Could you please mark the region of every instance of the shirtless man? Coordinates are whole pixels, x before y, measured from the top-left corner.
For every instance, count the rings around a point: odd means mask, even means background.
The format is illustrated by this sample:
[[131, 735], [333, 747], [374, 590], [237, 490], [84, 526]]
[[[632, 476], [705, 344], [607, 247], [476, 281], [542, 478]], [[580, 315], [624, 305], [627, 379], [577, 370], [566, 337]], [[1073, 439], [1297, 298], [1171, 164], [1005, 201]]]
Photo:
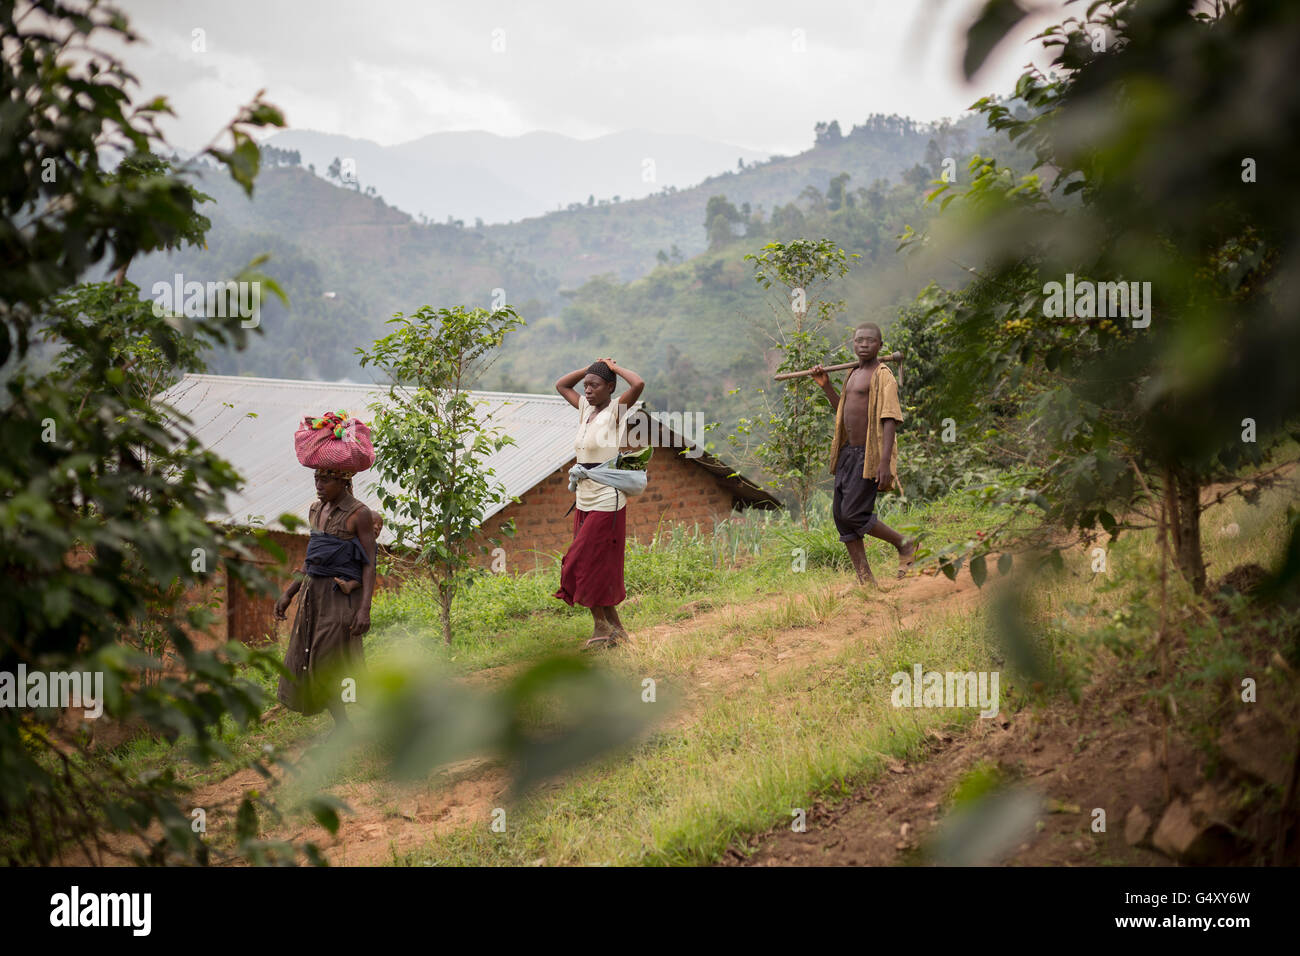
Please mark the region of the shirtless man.
[[860, 584], [877, 585], [868, 563], [863, 539], [868, 533], [893, 545], [899, 553], [899, 578], [913, 565], [917, 544], [915, 539], [908, 541], [880, 521], [874, 511], [875, 496], [892, 488], [897, 480], [896, 427], [903, 417], [897, 394], [897, 383], [890, 369], [878, 360], [883, 338], [878, 325], [864, 322], [855, 329], [853, 347], [860, 364], [850, 372], [841, 398], [821, 365], [814, 367], [812, 377], [835, 408], [836, 424], [831, 466], [834, 477], [833, 518], [852, 561]]

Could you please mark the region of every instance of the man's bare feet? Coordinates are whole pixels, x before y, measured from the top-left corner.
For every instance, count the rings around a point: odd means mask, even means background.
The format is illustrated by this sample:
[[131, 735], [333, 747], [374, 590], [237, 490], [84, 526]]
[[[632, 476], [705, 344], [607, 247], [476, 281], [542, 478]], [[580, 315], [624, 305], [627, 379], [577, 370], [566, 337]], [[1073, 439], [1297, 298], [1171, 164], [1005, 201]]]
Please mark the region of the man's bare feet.
[[361, 586], [361, 582], [352, 580], [345, 579], [338, 577], [334, 577], [333, 580], [336, 584], [341, 592], [348, 595], [357, 588]]
[[905, 578], [907, 574], [914, 566], [916, 552], [918, 547], [918, 538], [913, 538], [904, 542], [898, 547], [899, 559], [899, 567], [897, 575], [900, 579]]

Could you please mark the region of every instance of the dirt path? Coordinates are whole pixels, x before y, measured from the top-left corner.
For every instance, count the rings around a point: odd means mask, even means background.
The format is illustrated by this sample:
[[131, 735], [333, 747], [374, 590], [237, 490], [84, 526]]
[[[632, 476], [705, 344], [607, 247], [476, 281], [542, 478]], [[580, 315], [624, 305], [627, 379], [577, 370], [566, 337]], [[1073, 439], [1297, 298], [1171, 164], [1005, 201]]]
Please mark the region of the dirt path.
[[[1095, 685], [1077, 707], [1067, 702], [977, 722], [958, 734], [933, 729], [927, 732], [928, 752], [919, 760], [891, 762], [888, 771], [835, 804], [817, 803], [806, 814], [806, 832], [796, 833], [784, 827], [753, 838], [744, 852], [730, 849], [723, 864], [757, 866], [818, 865], [897, 865], [927, 861], [923, 850], [949, 810], [947, 799], [955, 786], [975, 767], [995, 767], [1008, 783], [1040, 795], [1043, 809], [1033, 829], [1019, 836], [996, 861], [1016, 865], [1170, 865], [1171, 860], [1149, 849], [1130, 846], [1125, 839], [1125, 817], [1135, 804], [1152, 809], [1163, 801], [1164, 777], [1157, 769], [1160, 730], [1141, 701], [1141, 689], [1120, 693]], [[1171, 787], [1189, 794], [1197, 787], [1203, 767], [1193, 749], [1181, 740], [1171, 749]], [[1104, 831], [1093, 830], [1097, 809], [1104, 810]]]
[[[953, 582], [940, 575], [921, 574], [902, 581], [884, 581], [878, 593], [858, 591], [840, 600], [829, 619], [812, 626], [789, 628], [748, 640], [734, 649], [696, 661], [683, 681], [671, 681], [684, 698], [682, 707], [661, 729], [678, 729], [691, 724], [712, 699], [740, 692], [748, 682], [831, 657], [851, 642], [886, 642], [896, 633], [939, 611], [955, 611], [970, 607], [979, 600], [979, 591], [967, 575]], [[488, 826], [493, 810], [501, 804], [509, 782], [503, 767], [480, 759], [445, 769], [434, 786], [403, 790], [384, 783], [343, 784], [330, 790], [356, 812], [342, 815], [338, 833], [331, 838], [313, 824], [267, 835], [273, 839], [315, 839], [333, 865], [370, 865], [386, 863], [435, 836], [474, 824]], [[792, 600], [805, 601], [803, 597], [780, 593], [751, 604], [713, 608], [685, 620], [639, 630], [629, 648], [612, 651], [649, 664], [654, 652], [701, 629], [744, 625]], [[194, 801], [225, 799], [263, 782], [254, 771], [243, 771], [197, 792]], [[472, 683], [491, 683], [505, 678], [516, 668], [502, 667], [468, 676]], [[827, 590], [845, 590], [844, 583]]]
[[1255, 795], [1266, 782], [1281, 792], [1291, 768], [1296, 714], [1241, 713], [1217, 771], [1209, 776], [1207, 752], [1176, 730], [1170, 731], [1168, 774], [1159, 766], [1164, 734], [1142, 687], [1112, 676], [1092, 683], [1077, 706], [1067, 699], [974, 723], [962, 733], [927, 730], [928, 753], [913, 761], [892, 761], [886, 772], [833, 805], [820, 801], [807, 810], [804, 833], [783, 826], [751, 838], [743, 849], [732, 847], [721, 864], [749, 866], [905, 865], [944, 862], [932, 853], [955, 787], [977, 769], [986, 774], [993, 767], [1006, 786], [1038, 796], [1037, 817], [984, 863], [1026, 866], [1171, 866], [1175, 861], [1150, 847], [1151, 829], [1130, 832], [1126, 823], [1136, 807], [1153, 827], [1172, 799], [1229, 825], [1237, 836], [1237, 846], [1212, 859], [1184, 861], [1225, 865], [1273, 865], [1278, 818]]

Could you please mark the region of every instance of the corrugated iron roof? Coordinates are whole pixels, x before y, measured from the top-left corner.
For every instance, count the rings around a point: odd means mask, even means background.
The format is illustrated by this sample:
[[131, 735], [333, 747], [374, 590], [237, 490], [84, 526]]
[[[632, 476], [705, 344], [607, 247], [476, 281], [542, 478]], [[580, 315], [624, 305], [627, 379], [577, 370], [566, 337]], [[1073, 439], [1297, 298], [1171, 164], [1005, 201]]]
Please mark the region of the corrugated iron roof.
[[[308, 509], [316, 496], [312, 471], [300, 466], [293, 454], [293, 436], [303, 416], [340, 409], [371, 421], [370, 403], [387, 400], [388, 387], [374, 384], [334, 383], [201, 374], [189, 374], [158, 398], [192, 421], [191, 427], [202, 446], [228, 460], [245, 480], [239, 492], [227, 498], [228, 512], [208, 516], [223, 523], [256, 524], [282, 529], [277, 517], [287, 512], [307, 521]], [[573, 459], [575, 411], [561, 396], [472, 390], [471, 395], [479, 404], [484, 421], [514, 439], [514, 443], [488, 456], [486, 463], [511, 496], [519, 497]], [[772, 497], [709, 455], [695, 460], [721, 478], [725, 471], [739, 498], [764, 508], [778, 504]], [[374, 473], [366, 472], [356, 478], [356, 495], [373, 501]], [[499, 504], [485, 514], [484, 521], [505, 507]], [[391, 541], [390, 526], [386, 526], [380, 540]]]

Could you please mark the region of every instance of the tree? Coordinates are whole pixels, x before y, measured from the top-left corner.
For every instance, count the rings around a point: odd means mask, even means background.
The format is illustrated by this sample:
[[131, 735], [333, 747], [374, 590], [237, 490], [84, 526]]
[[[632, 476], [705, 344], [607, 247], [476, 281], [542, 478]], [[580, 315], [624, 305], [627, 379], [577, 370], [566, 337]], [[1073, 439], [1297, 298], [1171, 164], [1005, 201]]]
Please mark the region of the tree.
[[[1300, 23], [1294, 6], [1248, 2], [1199, 11], [1178, 0], [1144, 0], [1090, 6], [1087, 16], [1050, 27], [1039, 37], [1055, 56], [1049, 74], [1032, 69], [1021, 76], [1015, 91], [1023, 111], [988, 96], [975, 104], [993, 126], [1032, 148], [1040, 170], [1025, 177], [983, 158], [953, 212], [978, 235], [986, 257], [977, 282], [998, 290], [957, 308], [950, 327], [949, 379], [987, 392], [1036, 374], [1047, 383], [1033, 410], [1052, 451], [1042, 476], [1050, 517], [1088, 534], [1098, 527], [1114, 537], [1126, 527], [1125, 514], [1158, 527], [1184, 577], [1198, 593], [1207, 582], [1198, 529], [1205, 485], [1227, 479], [1235, 492], [1255, 495], [1269, 475], [1237, 478], [1240, 467], [1260, 464], [1300, 411], [1290, 358], [1300, 350], [1300, 314], [1293, 280], [1300, 265], [1300, 195], [1262, 173], [1287, 169], [1296, 151], [1300, 104], [1278, 68], [1280, 50], [1298, 48]], [[1054, 303], [1067, 276], [1071, 285], [1137, 281], [1149, 291], [1139, 317], [1114, 315], [1117, 286], [1091, 300], [1078, 299], [1064, 315]], [[1010, 3], [993, 3], [969, 33], [966, 67], [969, 75], [1023, 12]], [[1276, 104], [1257, 125], [1251, 103]], [[1099, 116], [1108, 117], [1104, 131], [1088, 125]]]
[[728, 201], [724, 195], [717, 195], [709, 198], [706, 205], [705, 226], [709, 240], [709, 249], [714, 250], [731, 241], [734, 237], [731, 224], [741, 221], [741, 215], [734, 205]]
[[814, 185], [809, 184], [800, 193], [798, 198], [807, 200], [809, 204], [809, 210], [811, 213], [820, 214], [824, 212], [826, 207], [825, 202], [825, 198]]
[[815, 123], [815, 146], [833, 146], [842, 141], [843, 137], [838, 120], [833, 120], [828, 123], [822, 122]]
[[924, 165], [929, 170], [930, 178], [936, 178], [940, 176], [942, 172], [943, 160], [943, 154], [938, 144], [933, 137], [928, 141], [925, 153], [925, 160]]
[[771, 225], [775, 233], [779, 235], [788, 235], [797, 234], [805, 228], [805, 216], [794, 202], [774, 208], [771, 221]]
[[924, 166], [918, 163], [903, 172], [903, 181], [908, 185], [918, 189], [926, 185], [932, 178], [931, 172]]
[[[164, 97], [134, 107], [126, 90], [135, 79], [91, 35], [137, 40], [121, 12], [99, 4], [76, 9], [48, 0], [23, 7], [0, 3], [0, 97], [7, 105], [0, 145], [0, 359], [5, 385], [0, 433], [6, 452], [0, 485], [0, 669], [103, 673], [105, 715], [192, 738], [195, 757], [206, 760], [225, 751], [216, 732], [224, 716], [240, 724], [256, 720], [264, 700], [256, 685], [236, 675], [240, 661], [273, 671], [279, 664], [262, 652], [197, 650], [185, 628], [205, 626], [207, 612], [186, 607], [181, 594], [217, 571], [227, 556], [253, 557], [244, 537], [204, 521], [207, 514], [221, 511], [239, 479], [226, 462], [199, 447], [183, 419], [161, 416], [146, 392], [163, 362], [187, 362], [197, 341], [241, 345], [248, 335], [239, 322], [203, 315], [184, 323], [154, 313], [122, 278], [136, 254], [200, 242], [207, 227], [186, 170], [173, 170], [158, 154], [168, 152], [155, 121], [171, 111]], [[112, 764], [92, 764], [54, 724], [55, 711], [0, 707], [0, 818], [6, 822], [2, 853], [6, 862], [49, 862], [73, 840], [92, 856], [105, 850], [101, 828], [132, 833], [145, 846], [139, 859], [207, 861], [210, 847], [189, 826], [174, 775], [129, 775]], [[258, 95], [223, 131], [232, 145], [205, 149], [250, 194], [261, 157], [251, 129], [284, 124], [281, 113]], [[142, 660], [123, 645], [147, 622], [183, 664], [183, 675], [142, 683]], [[246, 796], [240, 807], [240, 848], [260, 860], [274, 853], [256, 841], [258, 798]], [[54, 368], [37, 375], [30, 359], [37, 334], [56, 352]], [[251, 562], [231, 561], [231, 580], [256, 588], [262, 579]], [[68, 292], [90, 267], [107, 268], [115, 281]], [[100, 163], [109, 148], [129, 157], [112, 172]]]
[[391, 514], [399, 545], [412, 544], [418, 551], [418, 560], [430, 568], [439, 591], [444, 642], [451, 645], [450, 608], [458, 588], [470, 585], [480, 569], [473, 564], [474, 555], [487, 550], [487, 544], [475, 543], [487, 507], [512, 500], [484, 463], [486, 457], [514, 441], [491, 431], [467, 391], [485, 370], [487, 356], [502, 344], [506, 335], [523, 323], [509, 306], [496, 311], [424, 307], [410, 316], [399, 314], [389, 321], [397, 330], [375, 342], [372, 350], [357, 349], [363, 367], [372, 364], [388, 373], [392, 380], [387, 403], [375, 404], [376, 470], [381, 481], [378, 492], [386, 513]]
[[260, 145], [263, 162], [268, 165], [281, 166], [294, 166], [301, 165], [300, 151], [294, 150], [281, 149], [269, 144]]
[[826, 197], [826, 206], [829, 211], [834, 212], [845, 206], [853, 207], [853, 196], [847, 191], [847, 184], [851, 175], [845, 171], [830, 180]]
[[[828, 239], [798, 239], [789, 243], [769, 242], [758, 255], [746, 255], [745, 259], [752, 262], [755, 281], [766, 290], [780, 289], [778, 300], [769, 303], [774, 323], [762, 331], [772, 347], [782, 355], [777, 372], [800, 370], [825, 361], [833, 348], [824, 330], [844, 308], [844, 301], [827, 298], [829, 284], [847, 275], [850, 260], [859, 255], [848, 255]], [[768, 475], [768, 485], [786, 489], [796, 503], [803, 526], [807, 528], [807, 502], [817, 488], [825, 483], [827, 471], [825, 456], [830, 443], [833, 421], [823, 392], [795, 379], [782, 389], [779, 409], [767, 404], [766, 412], [758, 422], [743, 417], [728, 439], [733, 448], [743, 451], [756, 438], [754, 456]]]
[[[134, 105], [127, 90], [134, 80], [104, 47], [138, 40], [121, 11], [101, 3], [77, 6], [42, 0], [22, 6], [0, 2], [0, 100], [6, 104], [0, 135], [0, 435], [6, 452], [0, 469], [0, 667], [8, 697], [20, 667], [45, 675], [102, 674], [102, 717], [179, 743], [172, 755], [203, 763], [233, 756], [224, 741], [230, 729], [256, 725], [268, 701], [259, 683], [283, 672], [277, 655], [237, 645], [201, 651], [189, 635], [211, 624], [211, 612], [184, 595], [224, 571], [233, 586], [271, 592], [258, 564], [285, 555], [263, 532], [232, 529], [207, 519], [226, 512], [241, 480], [226, 461], [199, 446], [188, 419], [155, 402], [150, 390], [188, 366], [205, 347], [240, 348], [251, 333], [239, 320], [212, 314], [174, 316], [142, 299], [124, 273], [137, 254], [201, 246], [207, 228], [191, 178], [205, 158], [175, 170], [161, 158], [171, 152], [155, 125], [170, 109], [165, 97]], [[27, 707], [0, 704], [0, 864], [51, 863], [76, 845], [96, 863], [123, 856], [146, 863], [206, 863], [227, 850], [194, 828], [185, 784], [170, 767], [132, 768], [90, 746], [84, 724], [70, 732], [59, 724], [59, 707], [40, 707], [29, 695]], [[522, 769], [518, 784], [579, 760], [636, 732], [635, 722], [618, 718], [622, 687], [596, 691], [575, 662], [548, 660], [531, 667], [502, 694], [477, 694], [411, 673], [398, 674], [380, 725], [382, 753], [420, 754], [424, 768], [486, 745]], [[204, 808], [234, 821], [234, 853], [249, 862], [323, 861], [315, 847], [261, 840], [262, 815], [277, 808], [260, 788], [248, 788], [229, 802]], [[204, 152], [250, 194], [262, 160], [252, 130], [284, 125], [280, 112], [257, 94]], [[539, 693], [573, 689], [575, 676], [584, 689], [571, 733], [532, 735], [527, 724]], [[304, 802], [323, 827], [338, 829], [338, 801], [317, 794]], [[158, 675], [156, 653], [140, 654], [133, 646], [156, 638], [175, 666]], [[427, 709], [430, 698], [455, 701], [456, 727]], [[248, 765], [269, 779], [271, 762], [287, 764], [286, 758], [257, 756]], [[235, 280], [269, 282], [254, 259]], [[113, 280], [76, 286], [92, 268]], [[102, 164], [108, 155], [129, 157], [112, 170]], [[132, 837], [126, 844], [103, 839], [111, 831]], [[500, 728], [488, 741], [478, 728]]]

